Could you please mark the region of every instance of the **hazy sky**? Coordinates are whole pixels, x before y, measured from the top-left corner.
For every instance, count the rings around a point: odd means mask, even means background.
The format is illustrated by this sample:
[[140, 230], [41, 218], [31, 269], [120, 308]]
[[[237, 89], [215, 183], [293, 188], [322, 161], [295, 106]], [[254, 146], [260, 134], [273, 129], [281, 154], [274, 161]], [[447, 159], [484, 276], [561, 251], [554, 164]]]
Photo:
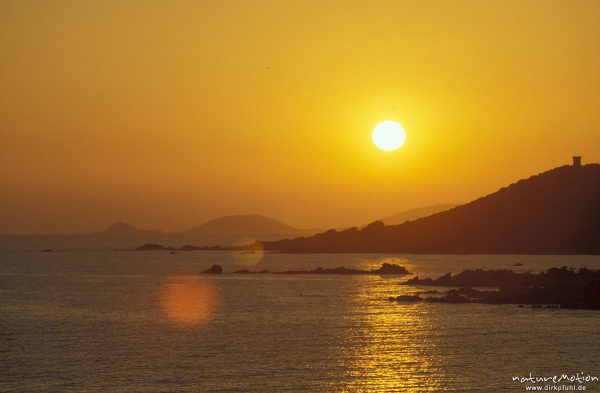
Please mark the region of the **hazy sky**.
[[[568, 162], [572, 154], [583, 154], [585, 162], [600, 161], [600, 1], [456, 1], [316, 1], [45, 1], [0, 1], [0, 233], [66, 233], [97, 230], [120, 218], [144, 228], [182, 230], [222, 214], [261, 213], [300, 227], [325, 227], [358, 224], [411, 208], [432, 204], [466, 202], [519, 179]], [[404, 147], [393, 153], [378, 150], [371, 142], [372, 127], [387, 118], [403, 123], [408, 136]]]

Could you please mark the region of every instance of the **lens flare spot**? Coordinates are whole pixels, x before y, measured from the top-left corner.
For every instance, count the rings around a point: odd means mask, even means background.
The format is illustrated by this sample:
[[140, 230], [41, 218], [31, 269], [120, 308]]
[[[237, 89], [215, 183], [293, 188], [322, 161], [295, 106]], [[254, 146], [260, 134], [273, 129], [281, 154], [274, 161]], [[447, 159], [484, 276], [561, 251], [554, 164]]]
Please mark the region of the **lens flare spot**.
[[175, 277], [166, 282], [161, 290], [160, 301], [161, 307], [167, 318], [172, 322], [181, 325], [191, 326], [204, 323], [211, 319], [217, 305], [217, 292], [215, 286], [210, 280], [197, 276], [187, 276], [185, 277]]
[[235, 242], [235, 246], [241, 248], [240, 250], [236, 250], [232, 252], [232, 256], [236, 264], [242, 266], [254, 266], [258, 264], [262, 259], [264, 255], [264, 248], [262, 243], [251, 237], [244, 237]]

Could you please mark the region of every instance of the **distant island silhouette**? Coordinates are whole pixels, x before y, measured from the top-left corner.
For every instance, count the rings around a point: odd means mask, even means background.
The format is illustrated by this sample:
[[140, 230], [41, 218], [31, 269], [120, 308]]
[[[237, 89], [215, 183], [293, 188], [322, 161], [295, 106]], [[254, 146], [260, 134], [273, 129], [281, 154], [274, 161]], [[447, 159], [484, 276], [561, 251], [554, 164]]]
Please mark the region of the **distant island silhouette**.
[[[292, 235], [298, 236], [305, 235], [311, 235], [319, 231], [315, 229], [298, 229], [281, 222], [268, 217], [256, 214], [246, 214], [244, 215], [235, 215], [219, 217], [211, 220], [205, 223], [182, 232], [171, 232], [176, 233], [209, 235], [232, 236], [250, 236], [257, 237], [278, 235], [277, 238], [281, 238]], [[135, 225], [119, 220], [105, 229], [98, 232], [93, 232], [92, 235], [102, 235], [109, 234], [113, 235], [138, 234], [161, 234], [166, 232], [159, 230], [150, 230], [138, 229]]]
[[441, 254], [598, 254], [600, 250], [600, 164], [581, 165], [581, 157], [574, 157], [572, 165], [565, 165], [514, 183], [494, 193], [457, 207], [423, 218], [397, 225], [386, 225], [381, 221], [374, 222], [361, 229], [352, 228], [341, 231], [330, 230], [313, 236], [262, 242], [264, 250], [292, 253], [418, 253]]
[[119, 220], [105, 229], [94, 234], [99, 234], [103, 235], [107, 234], [114, 235], [143, 234], [159, 234], [163, 232], [159, 230], [143, 230], [137, 228], [131, 224], [121, 221], [123, 220]]
[[201, 225], [185, 231], [187, 233], [218, 235], [239, 235], [252, 236], [271, 235], [275, 234], [282, 235], [292, 235], [311, 234], [316, 231], [298, 229], [268, 217], [255, 214], [247, 214], [245, 215], [233, 215], [220, 217], [209, 221]]

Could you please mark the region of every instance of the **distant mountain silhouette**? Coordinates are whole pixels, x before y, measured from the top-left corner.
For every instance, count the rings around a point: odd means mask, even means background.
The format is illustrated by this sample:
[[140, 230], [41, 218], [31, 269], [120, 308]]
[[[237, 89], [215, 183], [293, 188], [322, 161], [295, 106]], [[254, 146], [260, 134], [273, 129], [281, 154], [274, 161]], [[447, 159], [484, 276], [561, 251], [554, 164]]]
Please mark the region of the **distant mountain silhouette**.
[[480, 254], [596, 254], [600, 252], [600, 164], [580, 165], [576, 158], [573, 165], [559, 167], [513, 184], [494, 193], [471, 202], [437, 214], [399, 225], [387, 226], [381, 221], [373, 222], [362, 229], [352, 228], [340, 232], [332, 230], [312, 236], [263, 243], [264, 249], [298, 253], [376, 252], [395, 253]]
[[388, 225], [397, 225], [402, 224], [406, 222], [429, 216], [443, 211], [451, 209], [459, 205], [455, 204], [436, 204], [438, 205], [433, 205], [409, 210], [401, 212], [391, 216], [386, 217], [380, 220], [385, 224]]
[[141, 230], [130, 224], [119, 220], [111, 225], [103, 231], [98, 232], [98, 234], [130, 234], [151, 233], [161, 233], [161, 230]]
[[293, 234], [298, 235], [307, 232], [290, 226], [278, 221], [261, 215], [250, 214], [248, 215], [238, 215], [226, 216], [214, 219], [191, 229], [185, 232], [191, 233], [206, 234], [231, 235], [250, 235], [255, 236], [272, 234], [291, 235]]

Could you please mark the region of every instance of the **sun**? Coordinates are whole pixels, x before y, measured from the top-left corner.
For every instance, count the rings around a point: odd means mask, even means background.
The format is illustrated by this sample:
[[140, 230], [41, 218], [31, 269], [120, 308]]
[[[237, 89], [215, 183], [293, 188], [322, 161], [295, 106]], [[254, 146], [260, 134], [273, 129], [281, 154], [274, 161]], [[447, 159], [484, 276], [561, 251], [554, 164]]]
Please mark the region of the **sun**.
[[405, 143], [406, 135], [404, 128], [398, 123], [394, 121], [389, 120], [381, 122], [374, 127], [372, 134], [372, 139], [374, 144], [380, 149], [386, 151], [393, 151], [398, 149]]

